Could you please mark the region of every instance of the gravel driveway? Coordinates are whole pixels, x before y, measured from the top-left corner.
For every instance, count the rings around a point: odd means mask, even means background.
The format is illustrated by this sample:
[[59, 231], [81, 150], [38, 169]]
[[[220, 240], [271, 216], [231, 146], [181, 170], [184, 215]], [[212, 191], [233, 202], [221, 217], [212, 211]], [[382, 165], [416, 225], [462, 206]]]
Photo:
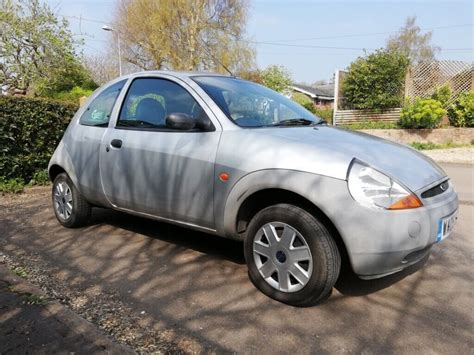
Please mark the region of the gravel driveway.
[[430, 157], [434, 160], [438, 162], [458, 163], [465, 164], [474, 164], [474, 148], [470, 147], [466, 147], [462, 148], [441, 149], [425, 150], [420, 151], [426, 155]]

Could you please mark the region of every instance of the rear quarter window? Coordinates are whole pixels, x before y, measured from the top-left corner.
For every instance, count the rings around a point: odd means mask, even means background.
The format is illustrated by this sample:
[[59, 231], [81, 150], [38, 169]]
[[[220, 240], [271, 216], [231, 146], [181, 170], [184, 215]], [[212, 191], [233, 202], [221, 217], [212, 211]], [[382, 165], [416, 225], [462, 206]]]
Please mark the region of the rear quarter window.
[[91, 102], [89, 104], [85, 111], [82, 115], [79, 121], [80, 124], [89, 126], [106, 127], [108, 124], [113, 108], [122, 88], [125, 85], [126, 81], [125, 79], [114, 84], [107, 88], [102, 92]]

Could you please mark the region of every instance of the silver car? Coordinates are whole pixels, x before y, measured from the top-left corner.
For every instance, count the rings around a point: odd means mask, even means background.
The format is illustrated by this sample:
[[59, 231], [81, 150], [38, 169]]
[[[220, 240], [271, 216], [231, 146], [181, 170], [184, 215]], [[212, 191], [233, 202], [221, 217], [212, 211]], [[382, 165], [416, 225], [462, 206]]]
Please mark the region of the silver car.
[[456, 220], [458, 198], [445, 172], [430, 159], [410, 148], [368, 135], [329, 126], [293, 101], [265, 87], [233, 77], [203, 73], [157, 72], [139, 73], [119, 78], [98, 89], [75, 115], [50, 161], [49, 174], [53, 182], [52, 199], [57, 220], [67, 228], [85, 225], [94, 206], [106, 207], [242, 241], [251, 281], [265, 294], [282, 302], [298, 306], [312, 305], [328, 296], [338, 277], [342, 259], [347, 259], [355, 273], [362, 279], [372, 279], [397, 272], [427, 256], [432, 246], [448, 236]]

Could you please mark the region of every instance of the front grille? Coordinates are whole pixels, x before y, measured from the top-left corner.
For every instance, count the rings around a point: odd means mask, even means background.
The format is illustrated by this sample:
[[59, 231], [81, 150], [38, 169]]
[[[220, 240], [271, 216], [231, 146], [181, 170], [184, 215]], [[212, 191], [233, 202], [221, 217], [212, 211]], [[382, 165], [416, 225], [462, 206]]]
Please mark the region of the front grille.
[[446, 180], [441, 183], [435, 186], [428, 190], [423, 192], [421, 195], [422, 198], [428, 198], [436, 196], [448, 190], [449, 186], [449, 180]]

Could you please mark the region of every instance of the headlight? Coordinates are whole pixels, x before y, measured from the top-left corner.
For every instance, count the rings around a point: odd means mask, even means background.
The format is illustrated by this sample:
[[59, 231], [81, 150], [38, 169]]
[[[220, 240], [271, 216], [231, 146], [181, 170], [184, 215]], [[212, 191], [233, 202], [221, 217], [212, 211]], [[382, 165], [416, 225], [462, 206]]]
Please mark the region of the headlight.
[[350, 193], [355, 200], [362, 205], [370, 208], [395, 210], [398, 209], [407, 209], [421, 207], [422, 203], [415, 194], [409, 191], [394, 180], [386, 175], [354, 159], [348, 175], [348, 185]]

